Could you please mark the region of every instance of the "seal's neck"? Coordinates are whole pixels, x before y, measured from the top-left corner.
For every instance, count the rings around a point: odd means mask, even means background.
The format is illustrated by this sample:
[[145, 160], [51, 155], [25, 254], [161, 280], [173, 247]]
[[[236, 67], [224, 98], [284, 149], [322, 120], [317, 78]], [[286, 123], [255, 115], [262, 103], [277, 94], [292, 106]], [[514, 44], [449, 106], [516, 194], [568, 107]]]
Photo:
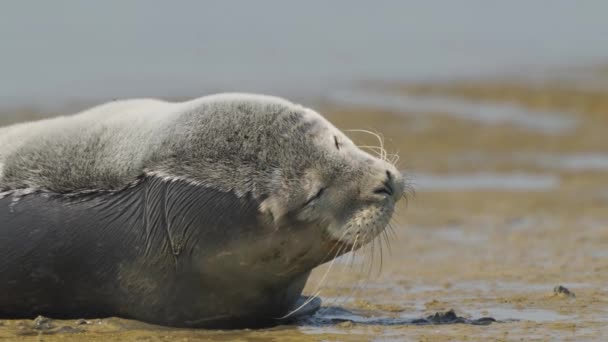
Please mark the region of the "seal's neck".
[[229, 273], [250, 274], [251, 278], [268, 278], [269, 282], [276, 282], [278, 277], [288, 279], [308, 271], [323, 262], [326, 255], [321, 228], [313, 225], [307, 225], [293, 221], [278, 227], [271, 223], [259, 210], [259, 202], [247, 193], [240, 197], [233, 193], [196, 185], [182, 180], [170, 180], [154, 177], [145, 177], [131, 196], [138, 196], [142, 219], [141, 226], [146, 235], [145, 253], [168, 251], [178, 270], [217, 274], [225, 274], [228, 279], [234, 279]]

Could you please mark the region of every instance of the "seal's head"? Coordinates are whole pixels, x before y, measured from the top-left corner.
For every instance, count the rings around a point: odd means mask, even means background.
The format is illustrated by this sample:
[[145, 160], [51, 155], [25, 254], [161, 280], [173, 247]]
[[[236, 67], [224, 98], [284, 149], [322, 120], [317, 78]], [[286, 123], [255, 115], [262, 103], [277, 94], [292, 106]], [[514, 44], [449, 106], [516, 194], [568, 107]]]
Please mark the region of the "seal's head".
[[283, 156], [285, 164], [298, 165], [295, 174], [281, 176], [281, 186], [275, 186], [273, 195], [268, 197], [262, 204], [261, 209], [270, 212], [276, 220], [289, 215], [291, 219], [312, 223], [324, 227], [328, 239], [345, 245], [353, 249], [359, 248], [374, 238], [386, 228], [393, 214], [396, 203], [404, 196], [406, 185], [404, 178], [394, 165], [385, 158], [373, 156], [356, 146], [348, 137], [319, 114], [311, 109], [301, 108], [299, 117], [301, 129], [297, 130], [297, 139], [292, 139], [292, 153]]
[[174, 163], [162, 165], [172, 170], [166, 172], [159, 168], [160, 173], [183, 174], [220, 187], [241, 194], [250, 193], [259, 200], [259, 211], [278, 227], [294, 221], [323, 228], [327, 240], [344, 244], [355, 250], [370, 241], [385, 229], [391, 218], [396, 204], [404, 194], [406, 184], [402, 175], [386, 158], [378, 158], [360, 149], [343, 133], [317, 112], [278, 98], [237, 94], [225, 94], [208, 98], [204, 114], [197, 105], [185, 124], [174, 131], [189, 138], [171, 149], [178, 157]]

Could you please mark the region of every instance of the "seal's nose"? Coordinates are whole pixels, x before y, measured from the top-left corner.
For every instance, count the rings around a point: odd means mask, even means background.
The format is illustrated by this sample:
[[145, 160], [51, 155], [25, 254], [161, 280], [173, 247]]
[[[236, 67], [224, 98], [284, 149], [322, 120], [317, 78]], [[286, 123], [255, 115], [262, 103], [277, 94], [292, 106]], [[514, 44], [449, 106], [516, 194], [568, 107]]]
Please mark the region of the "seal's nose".
[[401, 179], [400, 174], [395, 174], [389, 170], [385, 170], [385, 176], [383, 180], [381, 185], [373, 189], [373, 193], [378, 195], [392, 197], [397, 201], [401, 195], [402, 190], [400, 185]]
[[382, 183], [382, 185], [374, 189], [374, 193], [376, 194], [393, 196], [394, 192], [394, 185], [393, 178], [394, 178], [390, 171], [386, 170], [386, 177]]

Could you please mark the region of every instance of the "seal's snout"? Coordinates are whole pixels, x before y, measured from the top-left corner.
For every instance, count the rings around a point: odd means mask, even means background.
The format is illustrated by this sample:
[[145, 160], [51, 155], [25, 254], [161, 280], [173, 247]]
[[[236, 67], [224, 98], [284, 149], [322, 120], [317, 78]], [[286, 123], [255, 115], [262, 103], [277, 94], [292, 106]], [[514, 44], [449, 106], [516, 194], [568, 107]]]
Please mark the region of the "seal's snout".
[[392, 197], [395, 193], [395, 188], [394, 177], [390, 171], [386, 169], [386, 177], [383, 181], [381, 185], [374, 190], [374, 193], [377, 194], [390, 196]]
[[393, 197], [395, 201], [399, 201], [404, 195], [406, 191], [407, 187], [405, 177], [403, 174], [394, 168], [393, 167], [393, 171], [390, 171], [391, 178], [390, 179], [390, 183], [393, 189]]
[[395, 169], [392, 165], [388, 165], [383, 163], [384, 165], [376, 171], [378, 176], [374, 177], [376, 183], [372, 186], [371, 190], [374, 196], [382, 198], [383, 199], [390, 198], [396, 202], [402, 197], [405, 188], [403, 175]]

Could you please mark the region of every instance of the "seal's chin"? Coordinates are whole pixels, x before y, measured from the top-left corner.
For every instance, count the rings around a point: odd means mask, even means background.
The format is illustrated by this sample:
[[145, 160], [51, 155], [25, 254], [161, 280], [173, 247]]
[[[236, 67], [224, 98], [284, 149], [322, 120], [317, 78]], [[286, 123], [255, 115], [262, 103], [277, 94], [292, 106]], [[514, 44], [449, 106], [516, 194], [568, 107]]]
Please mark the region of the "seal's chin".
[[329, 239], [337, 248], [344, 251], [338, 254], [341, 254], [356, 250], [364, 246], [372, 241], [386, 229], [392, 217], [394, 210], [394, 202], [382, 205], [369, 205], [356, 211], [344, 222], [336, 224], [332, 224], [328, 227]]
[[330, 261], [332, 259], [340, 256], [347, 253], [351, 252], [356, 251], [363, 247], [372, 241], [382, 232], [386, 229], [386, 226], [376, 230], [373, 234], [361, 234], [352, 238], [346, 238], [338, 239], [331, 237], [329, 238], [328, 243], [327, 250], [329, 251], [324, 262]]

